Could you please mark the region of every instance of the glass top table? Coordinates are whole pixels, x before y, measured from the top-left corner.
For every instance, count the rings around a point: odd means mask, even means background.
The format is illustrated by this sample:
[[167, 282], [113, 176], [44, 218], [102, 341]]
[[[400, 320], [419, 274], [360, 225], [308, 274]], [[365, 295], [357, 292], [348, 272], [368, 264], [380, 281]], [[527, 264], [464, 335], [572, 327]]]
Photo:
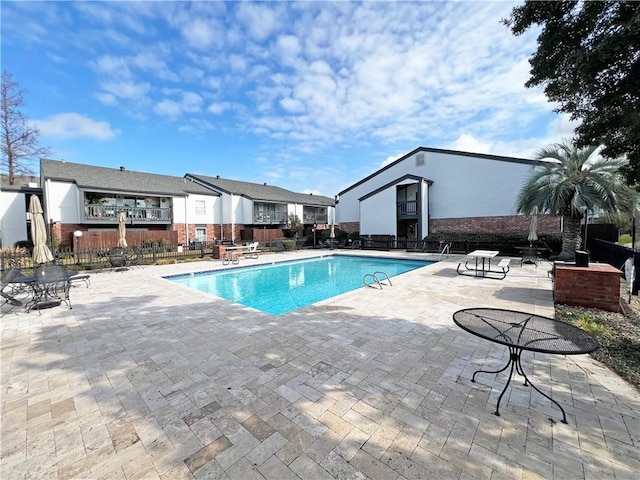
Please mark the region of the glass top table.
[[457, 311], [453, 315], [453, 322], [464, 330], [486, 340], [507, 346], [510, 352], [509, 360], [504, 367], [496, 371], [478, 370], [472, 375], [472, 383], [478, 373], [500, 373], [510, 367], [509, 377], [498, 399], [495, 415], [500, 416], [499, 410], [500, 402], [513, 376], [514, 370], [525, 379], [525, 386], [529, 385], [560, 408], [563, 414], [563, 423], [567, 423], [565, 411], [558, 402], [538, 389], [525, 374], [521, 364], [521, 354], [524, 350], [543, 353], [568, 355], [589, 353], [599, 348], [599, 343], [593, 336], [578, 328], [557, 320], [529, 313], [510, 310], [490, 308], [472, 308]]

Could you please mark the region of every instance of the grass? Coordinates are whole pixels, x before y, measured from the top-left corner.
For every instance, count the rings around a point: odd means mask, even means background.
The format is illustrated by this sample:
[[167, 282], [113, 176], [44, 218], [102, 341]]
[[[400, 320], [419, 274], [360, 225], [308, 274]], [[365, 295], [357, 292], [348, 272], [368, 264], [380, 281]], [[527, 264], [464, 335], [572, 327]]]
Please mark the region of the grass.
[[631, 235], [627, 234], [625, 234], [620, 236], [617, 243], [620, 244], [624, 245], [625, 244], [629, 244], [632, 242], [632, 238]]
[[610, 330], [604, 325], [598, 321], [597, 317], [587, 313], [579, 313], [575, 319], [573, 323], [578, 327], [596, 337], [602, 337], [605, 333], [609, 335]]

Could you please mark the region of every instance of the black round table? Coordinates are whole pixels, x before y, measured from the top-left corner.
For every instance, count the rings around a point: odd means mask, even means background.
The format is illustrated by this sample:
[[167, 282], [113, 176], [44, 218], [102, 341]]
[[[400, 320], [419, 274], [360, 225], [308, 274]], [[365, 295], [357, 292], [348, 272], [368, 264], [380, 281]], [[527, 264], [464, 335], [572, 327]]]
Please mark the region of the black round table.
[[563, 423], [567, 423], [565, 411], [559, 403], [538, 389], [525, 374], [521, 364], [521, 353], [525, 350], [553, 354], [562, 354], [567, 355], [588, 353], [596, 350], [600, 346], [597, 340], [585, 331], [561, 321], [529, 313], [502, 309], [486, 308], [472, 308], [457, 311], [453, 315], [454, 322], [462, 329], [472, 334], [490, 341], [507, 346], [510, 352], [509, 359], [504, 367], [496, 371], [478, 370], [472, 375], [472, 383], [478, 373], [500, 373], [510, 367], [509, 377], [498, 399], [495, 415], [500, 416], [499, 409], [501, 400], [512, 379], [514, 370], [525, 379], [525, 386], [529, 385], [542, 395], [547, 398], [559, 407], [563, 415]]

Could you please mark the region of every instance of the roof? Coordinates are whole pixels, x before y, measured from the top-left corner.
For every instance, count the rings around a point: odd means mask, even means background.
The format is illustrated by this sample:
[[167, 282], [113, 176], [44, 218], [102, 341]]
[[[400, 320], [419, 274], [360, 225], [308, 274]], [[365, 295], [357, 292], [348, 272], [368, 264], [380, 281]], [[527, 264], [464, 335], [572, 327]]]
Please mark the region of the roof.
[[423, 181], [428, 183], [428, 185], [432, 185], [433, 181], [426, 178], [410, 174], [407, 174], [384, 185], [378, 188], [359, 198], [358, 200], [361, 201], [375, 195], [380, 192], [385, 190], [392, 186], [396, 185], [408, 179], [413, 180], [419, 182]]
[[19, 192], [25, 192], [40, 191], [40, 179], [38, 176], [28, 175], [14, 175], [14, 185], [9, 185], [8, 175], [2, 174], [0, 177], [0, 190], [10, 192], [8, 191]]
[[364, 183], [373, 178], [382, 172], [400, 163], [406, 159], [420, 152], [426, 152], [473, 157], [483, 159], [508, 162], [525, 164], [533, 166], [539, 165], [541, 162], [537, 160], [533, 160], [513, 157], [509, 157], [487, 154], [474, 153], [443, 149], [424, 147], [417, 147], [417, 148], [359, 181], [350, 186], [338, 193], [338, 196]]
[[194, 179], [196, 181], [217, 191], [228, 194], [243, 196], [254, 201], [277, 202], [292, 204], [291, 203], [320, 206], [334, 206], [334, 199], [325, 196], [293, 192], [280, 187], [268, 185], [221, 178], [187, 173], [185, 177]]
[[83, 188], [90, 188], [106, 191], [144, 193], [171, 196], [185, 196], [189, 194], [220, 195], [196, 183], [181, 177], [139, 172], [123, 169], [116, 169], [68, 162], [56, 160], [41, 159], [40, 166], [41, 177], [45, 180], [49, 179], [57, 181], [72, 182]]

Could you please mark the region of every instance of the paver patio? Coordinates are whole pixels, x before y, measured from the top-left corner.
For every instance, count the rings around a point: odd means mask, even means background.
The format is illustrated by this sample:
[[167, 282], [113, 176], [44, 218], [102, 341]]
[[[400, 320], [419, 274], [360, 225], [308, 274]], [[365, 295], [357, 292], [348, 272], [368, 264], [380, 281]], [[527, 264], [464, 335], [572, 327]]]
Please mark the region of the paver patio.
[[[523, 365], [538, 386], [564, 406], [570, 423], [563, 425], [558, 408], [517, 379], [502, 400], [500, 418], [492, 414], [506, 374], [480, 375], [475, 384], [469, 380], [479, 365], [500, 366], [506, 362], [508, 349], [472, 336], [454, 325], [451, 314], [460, 308], [489, 306], [553, 315], [551, 285], [546, 266], [514, 266], [504, 281], [457, 276], [453, 258], [394, 278], [392, 288], [363, 288], [278, 317], [272, 316], [169, 282], [162, 275], [222, 267], [220, 261], [188, 263], [92, 274], [90, 288], [72, 288], [73, 310], [59, 307], [36, 313], [15, 309], [1, 317], [1, 478], [185, 479], [425, 479], [636, 478], [640, 468], [640, 394], [608, 369], [586, 355], [568, 356], [523, 353]], [[293, 254], [266, 254], [242, 264], [281, 260], [316, 253], [300, 252]]]

